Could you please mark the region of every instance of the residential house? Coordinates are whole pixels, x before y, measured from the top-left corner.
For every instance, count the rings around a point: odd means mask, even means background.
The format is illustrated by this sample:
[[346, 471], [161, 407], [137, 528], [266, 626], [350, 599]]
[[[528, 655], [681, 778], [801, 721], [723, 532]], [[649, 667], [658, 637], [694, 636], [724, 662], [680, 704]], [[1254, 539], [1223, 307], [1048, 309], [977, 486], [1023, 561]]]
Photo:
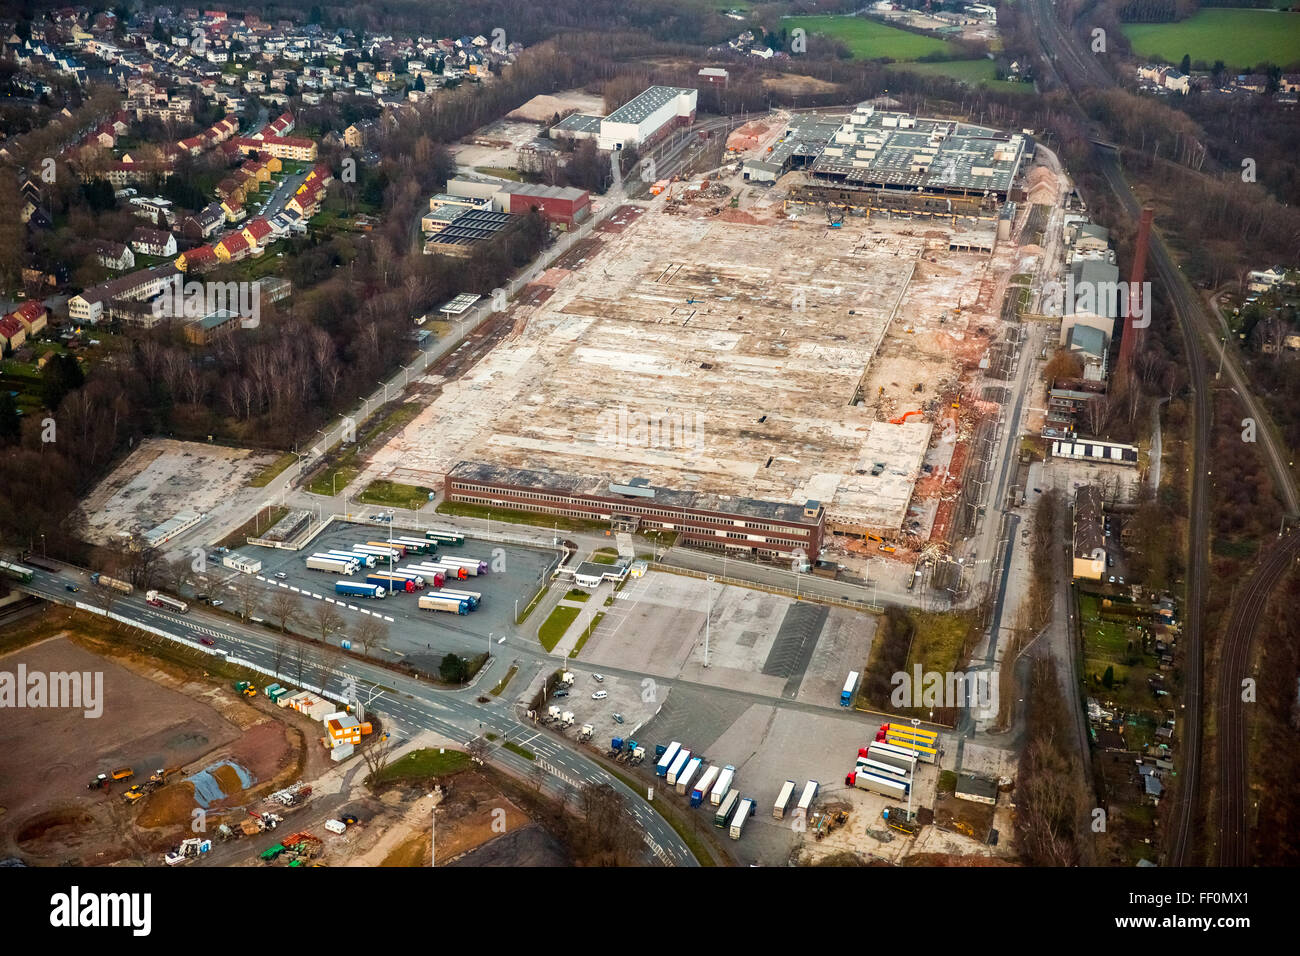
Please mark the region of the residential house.
[[124, 244], [108, 241], [97, 241], [94, 245], [94, 252], [96, 260], [106, 268], [118, 271], [123, 271], [135, 268], [135, 258], [131, 248]]
[[35, 300], [30, 300], [8, 315], [17, 320], [23, 327], [29, 337], [38, 334], [46, 328], [49, 313], [43, 303]]
[[0, 320], [0, 349], [7, 348], [14, 350], [20, 347], [25, 342], [27, 335], [26, 331], [20, 322], [12, 316], [6, 316]]
[[175, 256], [177, 251], [176, 239], [172, 233], [141, 227], [134, 230], [129, 239], [130, 245], [136, 252], [148, 255], [164, 257]]

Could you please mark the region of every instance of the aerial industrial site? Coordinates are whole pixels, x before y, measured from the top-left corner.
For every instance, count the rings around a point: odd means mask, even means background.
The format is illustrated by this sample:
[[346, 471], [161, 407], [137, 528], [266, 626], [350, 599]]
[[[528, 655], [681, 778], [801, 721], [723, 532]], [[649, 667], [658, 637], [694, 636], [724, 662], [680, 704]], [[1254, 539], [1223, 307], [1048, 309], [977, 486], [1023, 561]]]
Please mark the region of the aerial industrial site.
[[[707, 10], [671, 4], [652, 38], [649, 0], [619, 16], [560, 2], [503, 27], [440, 10], [36, 10], [3, 21], [0, 203], [14, 222], [0, 264], [0, 464], [15, 495], [0, 510], [0, 705], [16, 745], [0, 750], [0, 867], [31, 870], [139, 866], [178, 876], [151, 891], [168, 900], [199, 870], [303, 868], [889, 867], [906, 878], [939, 866], [1009, 873], [1290, 863], [1288, 755], [1260, 763], [1256, 744], [1289, 728], [1300, 664], [1278, 596], [1292, 591], [1300, 499], [1287, 448], [1298, 277], [1278, 236], [1295, 235], [1282, 172], [1238, 195], [1217, 97], [1245, 103], [1228, 65], [1131, 63], [1141, 30], [1111, 63], [1078, 51], [1093, 12], [1066, 26], [1048, 3]], [[1251, 111], [1286, 110], [1297, 84], [1275, 63]], [[1163, 898], [1105, 899], [1096, 911], [1146, 913]], [[1289, 140], [1277, 130], [1258, 138], [1281, 168]], [[77, 887], [51, 923], [76, 925]], [[1232, 898], [1200, 901], [1233, 921]]]

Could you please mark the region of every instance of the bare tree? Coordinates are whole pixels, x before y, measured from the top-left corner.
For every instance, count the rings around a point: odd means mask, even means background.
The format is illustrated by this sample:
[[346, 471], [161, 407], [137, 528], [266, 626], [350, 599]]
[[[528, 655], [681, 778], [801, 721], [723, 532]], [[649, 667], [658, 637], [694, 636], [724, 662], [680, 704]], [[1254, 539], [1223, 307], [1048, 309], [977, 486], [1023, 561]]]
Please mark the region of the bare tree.
[[272, 647], [273, 663], [273, 670], [278, 674], [291, 648], [291, 643], [284, 635], [277, 636]]
[[315, 632], [322, 643], [327, 643], [330, 637], [341, 630], [345, 623], [333, 604], [323, 601], [319, 601], [311, 617], [311, 621]]
[[294, 623], [302, 616], [302, 607], [298, 598], [291, 592], [286, 589], [277, 588], [271, 597], [268, 606], [268, 612], [282, 633], [286, 632], [290, 624]]
[[263, 597], [261, 586], [253, 574], [242, 574], [235, 585], [237, 599], [239, 603], [242, 620], [246, 621], [253, 616], [260, 607]]
[[395, 746], [395, 742], [389, 734], [385, 733], [372, 738], [362, 746], [360, 752], [368, 771], [367, 780], [371, 782], [385, 769], [388, 764]]
[[387, 645], [389, 635], [387, 625], [379, 618], [372, 616], [362, 617], [360, 622], [352, 629], [351, 639], [364, 656], [368, 656], [368, 648]]

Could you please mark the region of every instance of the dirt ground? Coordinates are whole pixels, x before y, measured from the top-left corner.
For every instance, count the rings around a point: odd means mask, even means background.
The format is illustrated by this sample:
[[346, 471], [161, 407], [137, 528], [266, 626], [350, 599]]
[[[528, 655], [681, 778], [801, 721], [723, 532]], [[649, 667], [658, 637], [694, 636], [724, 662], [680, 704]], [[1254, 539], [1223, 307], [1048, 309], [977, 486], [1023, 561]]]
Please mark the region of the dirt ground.
[[81, 508], [87, 540], [106, 545], [118, 534], [149, 530], [185, 510], [208, 513], [229, 496], [231, 488], [239, 488], [274, 460], [274, 456], [238, 449], [164, 439], [151, 439], [142, 442], [116, 469], [93, 490]]
[[[568, 863], [560, 846], [543, 831], [520, 840], [512, 839], [522, 832], [541, 829], [485, 775], [466, 771], [449, 779], [445, 793], [435, 796], [420, 788], [390, 789], [371, 802], [379, 807], [377, 814], [366, 823], [365, 830], [349, 846], [331, 843], [322, 863], [346, 866], [429, 867], [433, 837], [431, 826], [433, 810], [437, 807], [437, 865], [461, 861], [490, 844], [495, 848], [482, 865], [552, 865]], [[498, 848], [495, 841], [513, 838]]]
[[538, 95], [507, 115], [506, 119], [548, 123], [557, 112], [561, 114], [573, 110], [594, 115], [604, 115], [604, 103], [602, 97], [573, 90], [551, 95]]
[[[149, 656], [98, 622], [60, 611], [45, 614], [27, 625], [33, 643], [0, 658], [0, 669], [14, 672], [21, 661], [30, 671], [86, 671], [103, 674], [103, 713], [98, 719], [67, 709], [15, 710], [8, 716], [6, 747], [0, 753], [0, 858], [15, 855], [34, 865], [101, 865], [125, 860], [157, 865], [158, 857], [187, 834], [194, 808], [206, 804], [211, 828], [224, 817], [243, 818], [244, 807], [305, 772], [317, 774], [329, 764], [324, 749], [304, 745], [315, 738], [315, 725], [299, 714], [279, 709], [259, 697], [248, 703], [221, 684]], [[121, 797], [129, 785], [146, 783], [153, 770], [179, 768], [173, 782], [129, 806]], [[105, 791], [86, 788], [95, 774], [124, 766], [134, 769], [134, 777]]]
[[781, 93], [795, 95], [814, 94], [832, 92], [838, 89], [839, 85], [812, 77], [793, 75], [783, 75], [776, 77], [767, 77], [762, 80], [763, 86], [768, 89]]

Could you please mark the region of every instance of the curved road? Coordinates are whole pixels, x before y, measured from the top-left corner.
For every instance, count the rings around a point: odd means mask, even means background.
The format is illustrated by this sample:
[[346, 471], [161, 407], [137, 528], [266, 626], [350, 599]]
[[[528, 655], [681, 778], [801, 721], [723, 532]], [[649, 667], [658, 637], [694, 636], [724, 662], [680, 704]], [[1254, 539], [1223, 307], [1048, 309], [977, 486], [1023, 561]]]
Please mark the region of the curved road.
[[[421, 730], [429, 730], [456, 742], [466, 742], [488, 731], [499, 736], [487, 758], [516, 777], [528, 779], [536, 766], [546, 771], [544, 787], [559, 799], [568, 788], [577, 789], [588, 784], [606, 784], [619, 793], [642, 834], [650, 853], [669, 866], [694, 866], [699, 864], [680, 836], [639, 794], [591, 760], [544, 731], [516, 719], [511, 705], [505, 699], [478, 705], [475, 685], [459, 691], [438, 690], [419, 680], [367, 662], [347, 659], [345, 672], [333, 663], [319, 660], [317, 647], [310, 647], [313, 659], [301, 667], [304, 679], [294, 683], [315, 683], [330, 693], [343, 694], [345, 680], [354, 680], [367, 710], [382, 714], [404, 739]], [[185, 616], [149, 606], [139, 594], [119, 595], [110, 608], [114, 614], [197, 645], [205, 639], [216, 641], [215, 651], [270, 669], [288, 673], [298, 665], [294, 653], [276, 653], [277, 635], [195, 607]], [[86, 575], [70, 571], [58, 574], [37, 570], [32, 582], [17, 587], [54, 603], [100, 607]], [[501, 746], [509, 740], [535, 754], [533, 761]], [[65, 590], [69, 581], [82, 589], [75, 595]]]

